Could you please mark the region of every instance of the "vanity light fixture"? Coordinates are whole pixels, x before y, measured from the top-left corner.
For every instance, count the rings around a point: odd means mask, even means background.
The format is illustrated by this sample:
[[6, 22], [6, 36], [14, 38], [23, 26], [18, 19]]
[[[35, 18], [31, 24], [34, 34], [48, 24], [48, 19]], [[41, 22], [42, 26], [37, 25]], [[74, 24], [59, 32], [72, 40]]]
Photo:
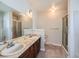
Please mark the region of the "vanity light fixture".
[[52, 6], [50, 9], [50, 11], [54, 13], [57, 9], [55, 6]]
[[32, 10], [31, 9], [29, 10], [25, 13], [21, 13], [19, 14], [25, 17], [27, 16], [31, 18], [32, 18]]
[[55, 13], [57, 9], [54, 5], [49, 9], [49, 14], [51, 15], [55, 15]]
[[30, 9], [28, 13], [29, 16], [32, 17], [32, 10]]

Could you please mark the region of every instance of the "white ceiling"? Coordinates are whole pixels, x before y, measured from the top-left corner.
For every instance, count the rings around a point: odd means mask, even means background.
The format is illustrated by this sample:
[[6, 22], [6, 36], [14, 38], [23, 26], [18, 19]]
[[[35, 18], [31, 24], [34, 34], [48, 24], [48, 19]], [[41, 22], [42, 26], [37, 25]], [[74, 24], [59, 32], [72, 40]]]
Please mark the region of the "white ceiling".
[[[26, 2], [30, 5], [32, 9], [39, 11], [46, 11], [52, 7], [52, 5], [53, 5], [59, 9], [62, 10], [67, 10], [67, 4], [68, 6], [67, 1], [68, 0], [26, 0]], [[0, 2], [0, 11], [7, 11], [11, 9], [12, 8], [10, 8], [4, 4]]]
[[43, 11], [47, 10], [52, 7], [52, 5], [56, 6], [57, 7], [61, 10], [67, 10], [67, 0], [26, 0], [31, 6], [32, 8], [39, 11]]

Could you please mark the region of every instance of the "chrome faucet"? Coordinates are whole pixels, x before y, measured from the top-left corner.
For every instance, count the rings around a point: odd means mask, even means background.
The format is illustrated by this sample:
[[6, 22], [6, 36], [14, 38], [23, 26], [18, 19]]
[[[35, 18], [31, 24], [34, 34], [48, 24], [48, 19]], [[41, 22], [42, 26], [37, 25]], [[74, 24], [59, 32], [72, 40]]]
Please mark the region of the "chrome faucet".
[[13, 41], [9, 41], [7, 42], [8, 44], [7, 48], [9, 48], [13, 46], [14, 46], [14, 45]]

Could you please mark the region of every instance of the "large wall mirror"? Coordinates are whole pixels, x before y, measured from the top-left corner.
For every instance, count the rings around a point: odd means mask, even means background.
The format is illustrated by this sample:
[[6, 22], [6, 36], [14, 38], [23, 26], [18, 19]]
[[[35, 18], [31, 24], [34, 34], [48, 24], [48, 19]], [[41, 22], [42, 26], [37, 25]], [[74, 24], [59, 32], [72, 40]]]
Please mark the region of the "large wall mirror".
[[28, 14], [24, 15], [24, 14], [16, 10], [9, 7], [1, 2], [0, 3], [0, 43], [4, 42], [3, 41], [12, 39], [23, 36], [24, 30], [25, 29], [32, 29], [32, 19], [31, 16], [30, 18]]

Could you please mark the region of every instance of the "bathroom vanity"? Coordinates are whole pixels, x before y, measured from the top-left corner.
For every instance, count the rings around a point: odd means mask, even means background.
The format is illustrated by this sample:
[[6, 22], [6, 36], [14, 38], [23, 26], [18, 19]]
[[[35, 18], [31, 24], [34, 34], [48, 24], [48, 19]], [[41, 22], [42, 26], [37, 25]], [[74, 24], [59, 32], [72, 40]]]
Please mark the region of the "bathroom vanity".
[[21, 37], [17, 37], [19, 38], [12, 39], [14, 44], [14, 46], [7, 48], [7, 46], [2, 50], [0, 52], [0, 58], [35, 58], [38, 54], [40, 50], [40, 40], [41, 40], [40, 36], [31, 36], [33, 37], [27, 36], [23, 36]]
[[36, 42], [32, 44], [29, 48], [20, 55], [19, 58], [33, 58], [37, 56], [40, 50], [40, 37]]

